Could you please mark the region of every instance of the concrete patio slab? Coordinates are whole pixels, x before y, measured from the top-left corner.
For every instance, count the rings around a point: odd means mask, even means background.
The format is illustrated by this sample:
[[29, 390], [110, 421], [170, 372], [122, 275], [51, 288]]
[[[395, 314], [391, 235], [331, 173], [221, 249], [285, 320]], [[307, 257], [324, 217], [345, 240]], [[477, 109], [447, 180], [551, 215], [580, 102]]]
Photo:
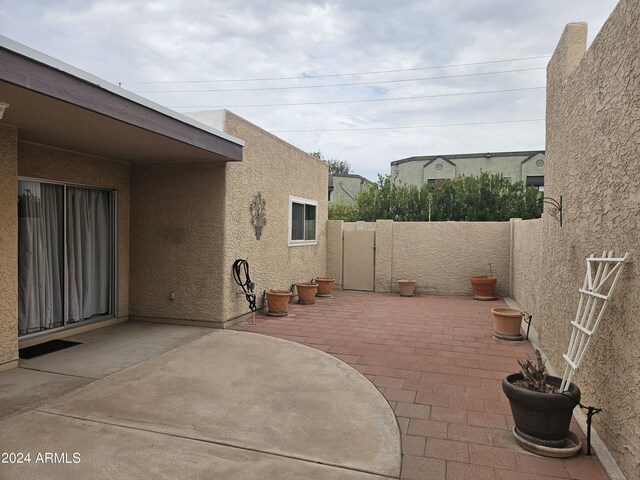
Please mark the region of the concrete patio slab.
[[187, 327], [176, 325], [135, 322], [127, 322], [106, 328], [94, 330], [73, 336], [70, 340], [83, 343], [67, 349], [31, 359], [20, 360], [20, 367], [94, 379], [102, 378], [142, 362], [203, 336], [217, 332], [217, 330], [201, 327]]
[[4, 372], [0, 376], [0, 418], [33, 408], [49, 400], [53, 399], [93, 381], [92, 379], [76, 377], [19, 368]]
[[[33, 411], [19, 417], [15, 417], [2, 425], [1, 449], [16, 452], [31, 452], [31, 463], [0, 465], [0, 478], [14, 479], [53, 480], [116, 479], [125, 478], [129, 480], [168, 479], [200, 479], [251, 480], [274, 479], [381, 480], [388, 478], [284, 457], [167, 435]], [[39, 452], [43, 460], [45, 451], [66, 455], [57, 457], [69, 463], [61, 464], [37, 462]]]
[[[396, 419], [388, 403], [373, 385], [359, 373], [335, 357], [299, 344], [266, 336], [232, 331], [218, 331], [79, 389], [29, 412], [6, 419], [0, 425], [0, 448], [8, 452], [27, 447], [33, 453], [51, 451], [81, 454], [87, 460], [77, 464], [50, 466], [63, 478], [137, 478], [149, 478], [149, 472], [162, 472], [153, 478], [364, 478], [376, 475], [398, 478], [400, 471], [400, 435]], [[39, 478], [36, 472], [47, 472], [46, 478], [56, 478], [45, 466], [27, 468], [12, 467], [11, 478]], [[106, 477], [93, 475], [101, 466], [111, 473]], [[161, 467], [166, 463], [168, 472], [178, 469], [179, 475], [164, 472]]]

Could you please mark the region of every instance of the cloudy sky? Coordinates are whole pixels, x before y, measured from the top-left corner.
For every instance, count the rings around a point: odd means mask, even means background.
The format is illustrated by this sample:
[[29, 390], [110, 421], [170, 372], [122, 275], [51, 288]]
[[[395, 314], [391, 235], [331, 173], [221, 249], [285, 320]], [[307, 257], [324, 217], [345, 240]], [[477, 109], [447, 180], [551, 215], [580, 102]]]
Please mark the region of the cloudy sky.
[[544, 149], [545, 68], [566, 23], [584, 21], [589, 24], [589, 44], [616, 5], [617, 0], [459, 0], [399, 0], [395, 2], [376, 0], [247, 0], [243, 2], [216, 0], [0, 0], [0, 33], [26, 45], [178, 111], [227, 108], [306, 151], [322, 151], [325, 157], [350, 161], [354, 171], [375, 180], [377, 173], [389, 173], [389, 162], [409, 156], [536, 149]]

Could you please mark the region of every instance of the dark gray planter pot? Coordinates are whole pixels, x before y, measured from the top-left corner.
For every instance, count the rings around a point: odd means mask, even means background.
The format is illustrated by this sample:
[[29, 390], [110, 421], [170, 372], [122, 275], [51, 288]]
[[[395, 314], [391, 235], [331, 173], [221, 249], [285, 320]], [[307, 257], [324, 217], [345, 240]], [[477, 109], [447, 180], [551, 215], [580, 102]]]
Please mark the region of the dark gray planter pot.
[[[503, 391], [509, 400], [516, 428], [518, 434], [529, 441], [540, 445], [559, 448], [564, 447], [567, 442], [569, 429], [573, 410], [580, 400], [581, 394], [579, 389], [575, 384], [571, 383], [568, 391], [564, 393], [544, 393], [532, 391], [513, 385], [513, 382], [523, 378], [519, 372], [508, 376], [502, 382]], [[560, 386], [562, 379], [557, 377], [549, 376], [546, 382], [553, 385]]]

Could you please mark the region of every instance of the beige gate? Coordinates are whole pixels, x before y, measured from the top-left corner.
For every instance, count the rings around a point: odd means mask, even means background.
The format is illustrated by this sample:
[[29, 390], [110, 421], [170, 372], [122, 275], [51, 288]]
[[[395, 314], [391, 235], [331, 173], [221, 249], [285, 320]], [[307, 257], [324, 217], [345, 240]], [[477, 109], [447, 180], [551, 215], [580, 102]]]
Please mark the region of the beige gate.
[[343, 289], [349, 290], [374, 291], [375, 230], [356, 230], [354, 231], [344, 231], [343, 244]]

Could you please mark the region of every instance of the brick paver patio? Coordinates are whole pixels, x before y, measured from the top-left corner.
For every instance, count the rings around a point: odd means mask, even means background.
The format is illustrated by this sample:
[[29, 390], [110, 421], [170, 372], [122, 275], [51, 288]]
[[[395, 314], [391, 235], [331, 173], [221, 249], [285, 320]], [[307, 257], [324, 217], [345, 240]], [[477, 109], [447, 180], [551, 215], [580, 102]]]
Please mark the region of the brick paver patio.
[[[235, 328], [295, 341], [327, 352], [341, 359], [365, 375], [384, 395], [395, 412], [402, 435], [403, 456], [401, 478], [435, 480], [548, 480], [560, 478], [597, 480], [609, 479], [596, 457], [580, 454], [572, 459], [549, 459], [526, 452], [515, 442], [511, 432], [513, 425], [508, 403], [501, 390], [501, 379], [518, 368], [515, 359], [534, 355], [529, 342], [514, 343], [494, 340], [490, 308], [504, 305], [503, 301], [479, 302], [467, 297], [448, 297], [426, 296], [404, 298], [396, 295], [337, 291], [333, 298], [320, 298], [312, 306], [290, 305], [288, 318], [256, 315], [256, 326], [239, 325]], [[586, 441], [575, 421], [571, 429]]]

